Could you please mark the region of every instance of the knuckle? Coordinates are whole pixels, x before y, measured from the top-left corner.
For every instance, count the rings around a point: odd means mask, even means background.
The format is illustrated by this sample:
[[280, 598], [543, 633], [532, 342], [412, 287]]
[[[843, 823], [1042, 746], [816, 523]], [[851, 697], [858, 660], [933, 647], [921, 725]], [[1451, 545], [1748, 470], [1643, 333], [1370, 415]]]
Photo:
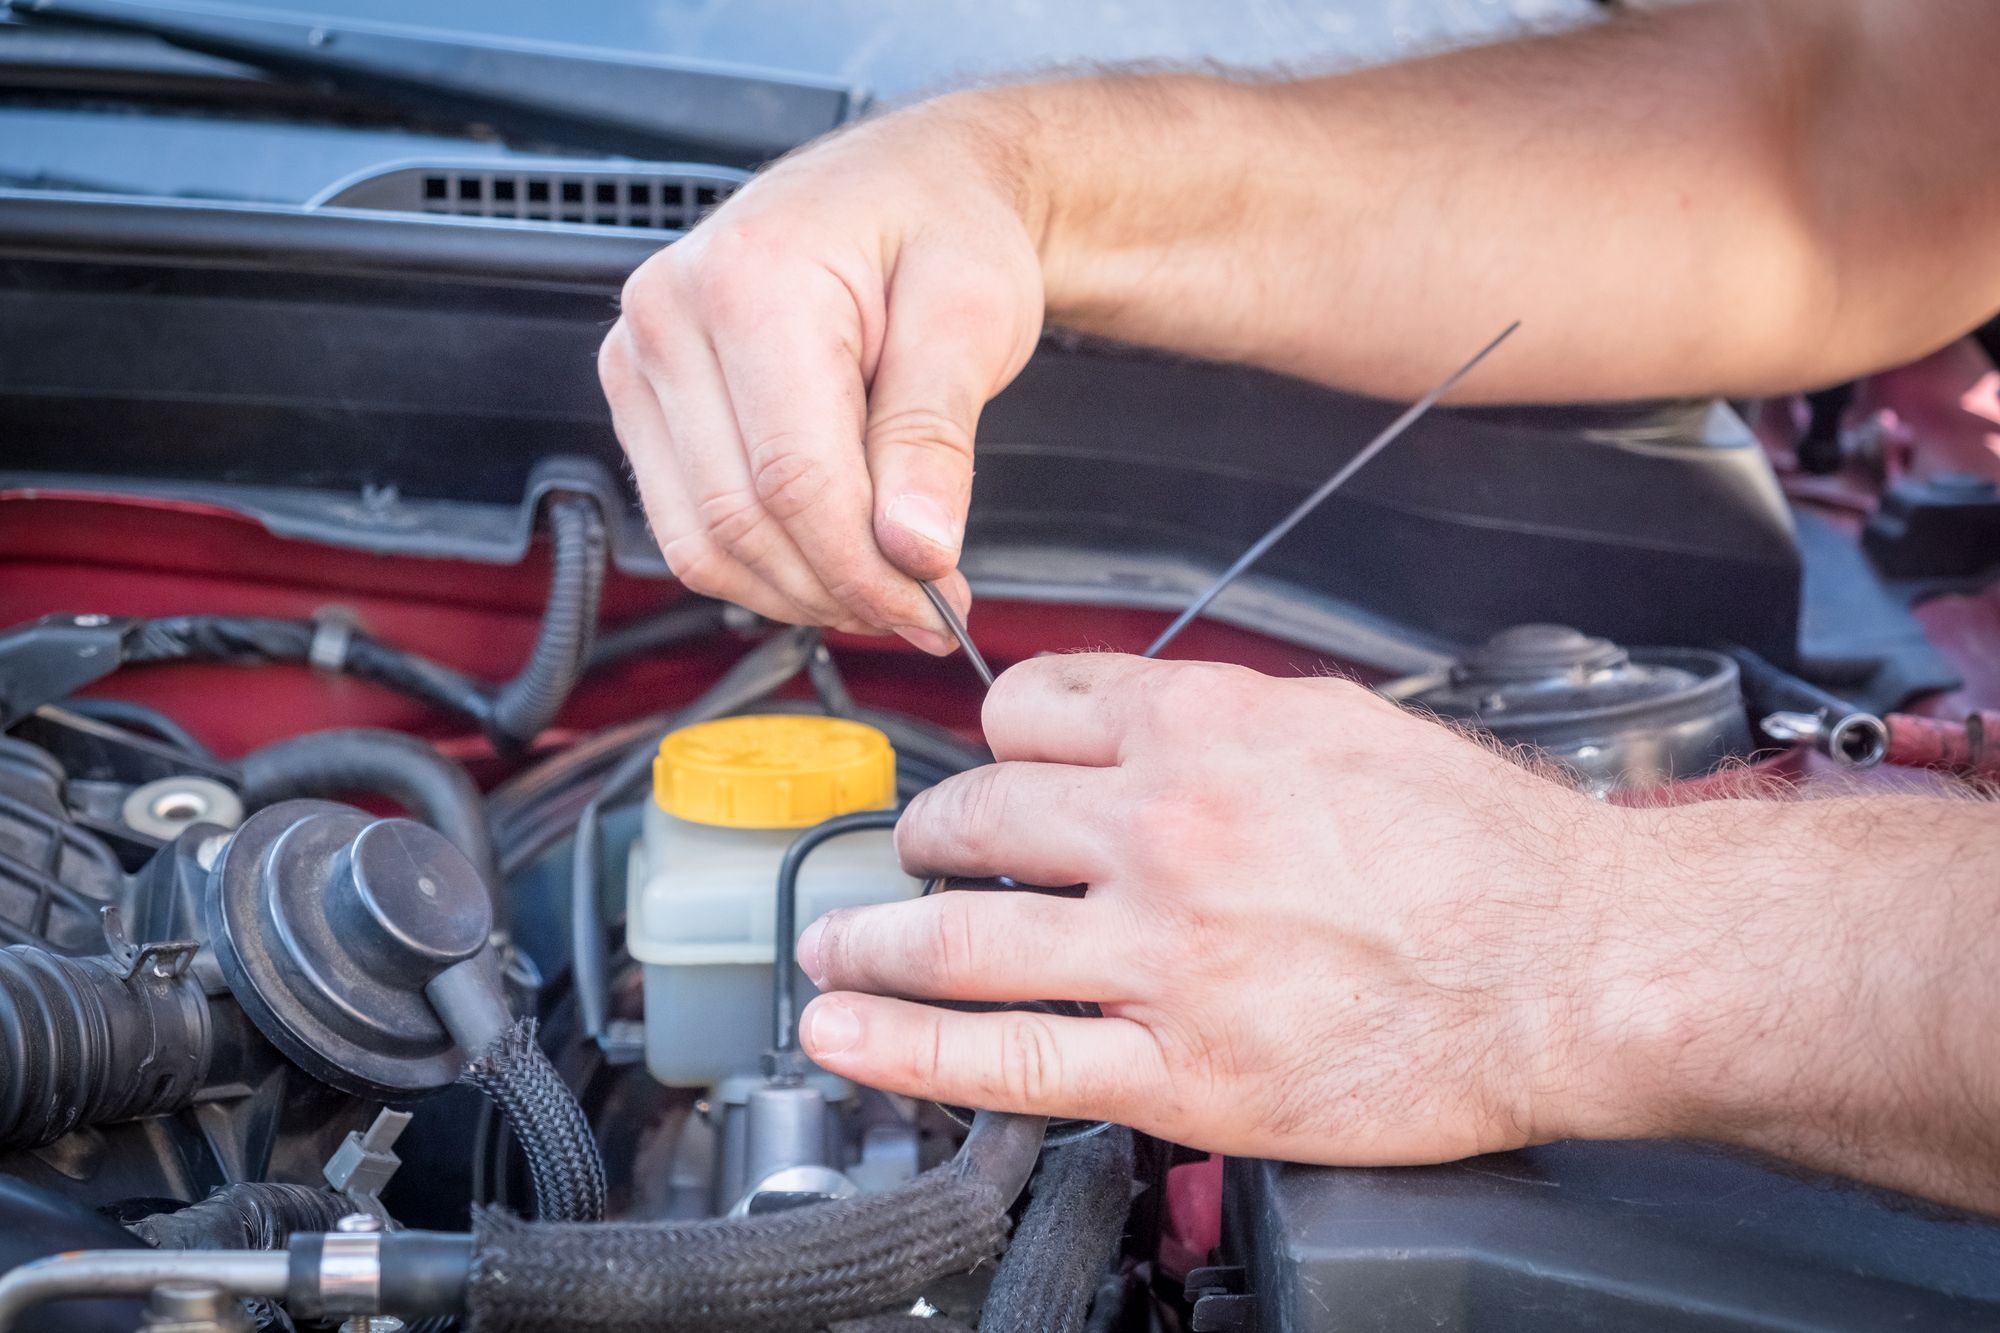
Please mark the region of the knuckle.
[[893, 596], [867, 579], [866, 571], [835, 554], [822, 553], [813, 567], [833, 603], [856, 613], [866, 622], [884, 626], [895, 623], [910, 623], [913, 614], [900, 608]]
[[[950, 815], [961, 854], [969, 858], [984, 858], [993, 843], [992, 832], [1006, 820], [1016, 784], [1008, 767], [995, 764], [971, 771], [951, 787], [949, 795], [956, 805]], [[963, 869], [983, 871], [991, 867], [968, 865]]]
[[620, 298], [621, 322], [633, 344], [642, 352], [662, 345], [667, 333], [685, 323], [685, 305], [678, 259], [670, 251], [654, 256], [632, 273], [622, 285]]
[[939, 905], [930, 922], [928, 946], [915, 969], [933, 989], [948, 991], [977, 976], [981, 951], [979, 932], [965, 895], [959, 892], [948, 892], [936, 899]]
[[810, 510], [822, 497], [830, 480], [827, 466], [795, 435], [776, 435], [759, 441], [748, 452], [754, 491], [769, 513], [782, 522], [796, 518]]
[[962, 422], [945, 412], [930, 407], [908, 407], [873, 418], [867, 426], [867, 443], [870, 448], [902, 446], [921, 449], [940, 450], [956, 455], [969, 462], [973, 456], [974, 443], [970, 429]]
[[934, 841], [929, 810], [934, 800], [933, 794], [937, 789], [933, 787], [919, 792], [907, 803], [893, 831], [892, 840], [901, 865], [907, 872], [920, 873], [932, 869], [929, 859]]
[[853, 913], [847, 909], [837, 909], [825, 915], [818, 947], [820, 968], [830, 987], [835, 988], [854, 980], [854, 960], [857, 952], [854, 946], [854, 938], [857, 932]]
[[1131, 693], [1137, 721], [1149, 736], [1168, 737], [1176, 734], [1185, 721], [1192, 694], [1186, 675], [1176, 666], [1143, 672], [1135, 682]]
[[724, 596], [728, 581], [725, 575], [728, 562], [722, 551], [704, 534], [695, 533], [672, 538], [661, 544], [662, 555], [675, 578], [690, 590], [708, 596]]
[[608, 396], [615, 396], [630, 377], [629, 331], [622, 318], [607, 334], [596, 351], [596, 367], [600, 385]]
[[999, 1063], [1000, 1088], [1014, 1104], [1035, 1107], [1047, 1105], [1063, 1088], [1062, 1055], [1057, 1035], [1045, 1017], [1032, 1014], [1014, 1014], [1004, 1027]]
[[1155, 796], [1135, 801], [1124, 811], [1116, 837], [1136, 867], [1151, 868], [1176, 865], [1182, 861], [1188, 839], [1200, 837], [1182, 807], [1179, 791], [1161, 791]]
[[731, 489], [700, 499], [696, 505], [696, 517], [713, 542], [732, 552], [740, 552], [750, 545], [767, 516], [754, 493], [748, 490]]
[[726, 222], [726, 214], [717, 213], [700, 234], [700, 262], [692, 268], [688, 281], [693, 303], [706, 319], [722, 324], [755, 320], [776, 298], [776, 266], [794, 251], [782, 225], [765, 220], [740, 219]]
[[1176, 662], [1142, 673], [1135, 691], [1140, 719], [1150, 733], [1176, 737], [1204, 718], [1227, 714], [1230, 708], [1240, 702], [1245, 677], [1255, 675], [1224, 663]]

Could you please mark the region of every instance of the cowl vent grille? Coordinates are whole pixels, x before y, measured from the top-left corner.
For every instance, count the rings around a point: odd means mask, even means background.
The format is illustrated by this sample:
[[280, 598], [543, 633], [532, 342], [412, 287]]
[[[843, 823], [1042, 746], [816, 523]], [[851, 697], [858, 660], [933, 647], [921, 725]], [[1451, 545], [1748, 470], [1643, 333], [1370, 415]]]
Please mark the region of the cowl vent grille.
[[747, 174], [727, 168], [681, 164], [624, 163], [602, 166], [570, 160], [503, 159], [473, 163], [399, 163], [343, 180], [310, 201], [310, 207], [347, 208], [676, 232], [691, 227], [747, 180]]

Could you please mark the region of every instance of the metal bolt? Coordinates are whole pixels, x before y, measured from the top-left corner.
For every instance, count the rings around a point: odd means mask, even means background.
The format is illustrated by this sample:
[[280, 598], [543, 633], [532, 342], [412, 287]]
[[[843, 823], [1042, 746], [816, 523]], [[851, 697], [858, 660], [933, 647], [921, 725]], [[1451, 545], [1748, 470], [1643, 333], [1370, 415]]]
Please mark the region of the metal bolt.
[[380, 1232], [383, 1228], [381, 1220], [372, 1214], [361, 1212], [355, 1212], [343, 1216], [336, 1221], [335, 1230], [345, 1233], [371, 1233]]
[[225, 1297], [221, 1289], [213, 1285], [187, 1282], [175, 1282], [157, 1287], [152, 1291], [148, 1305], [149, 1313], [177, 1319], [191, 1319], [214, 1318], [223, 1311]]
[[149, 1333], [245, 1333], [250, 1327], [250, 1322], [240, 1302], [215, 1284], [181, 1280], [168, 1282], [154, 1288], [149, 1297], [141, 1328]]

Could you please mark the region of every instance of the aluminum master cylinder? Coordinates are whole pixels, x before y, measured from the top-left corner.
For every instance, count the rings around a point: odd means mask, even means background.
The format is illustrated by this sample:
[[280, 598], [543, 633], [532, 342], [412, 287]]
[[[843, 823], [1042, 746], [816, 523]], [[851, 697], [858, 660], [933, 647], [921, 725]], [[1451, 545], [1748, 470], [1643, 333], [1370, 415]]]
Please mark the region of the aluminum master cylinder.
[[[711, 1087], [730, 1075], [755, 1072], [770, 1042], [773, 964], [791, 967], [795, 939], [774, 945], [775, 892], [780, 860], [798, 832], [837, 815], [894, 806], [896, 757], [884, 733], [855, 721], [813, 716], [739, 716], [690, 726], [665, 737], [653, 765], [654, 787], [630, 861], [627, 944], [644, 973], [646, 1061], [651, 1074], [667, 1085]], [[899, 867], [889, 830], [837, 838], [814, 852], [799, 873], [797, 924], [801, 930], [828, 910], [915, 897], [922, 887]], [[808, 978], [796, 987], [802, 999], [814, 994]]]

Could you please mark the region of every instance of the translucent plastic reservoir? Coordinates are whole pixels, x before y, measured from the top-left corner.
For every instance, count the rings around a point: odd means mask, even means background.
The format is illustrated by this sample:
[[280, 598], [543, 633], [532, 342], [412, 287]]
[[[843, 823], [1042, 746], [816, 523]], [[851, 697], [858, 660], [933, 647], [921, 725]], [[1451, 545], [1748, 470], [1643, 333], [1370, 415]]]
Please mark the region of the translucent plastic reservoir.
[[[709, 1087], [728, 1076], [755, 1071], [772, 1038], [772, 966], [790, 966], [795, 939], [776, 944], [776, 876], [783, 854], [802, 829], [835, 815], [894, 803], [894, 761], [885, 736], [860, 724], [820, 717], [730, 718], [669, 736], [655, 770], [655, 795], [644, 810], [641, 835], [631, 850], [626, 943], [633, 958], [643, 965], [646, 1061], [651, 1074], [668, 1085]], [[826, 842], [811, 853], [800, 872], [797, 926], [800, 931], [830, 909], [914, 898], [922, 886], [899, 869], [888, 830], [852, 833]], [[801, 1007], [816, 992], [801, 972], [796, 985]], [[756, 827], [746, 821], [783, 821], [780, 827]]]

